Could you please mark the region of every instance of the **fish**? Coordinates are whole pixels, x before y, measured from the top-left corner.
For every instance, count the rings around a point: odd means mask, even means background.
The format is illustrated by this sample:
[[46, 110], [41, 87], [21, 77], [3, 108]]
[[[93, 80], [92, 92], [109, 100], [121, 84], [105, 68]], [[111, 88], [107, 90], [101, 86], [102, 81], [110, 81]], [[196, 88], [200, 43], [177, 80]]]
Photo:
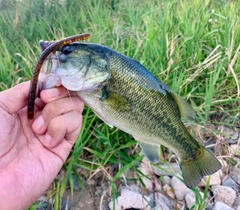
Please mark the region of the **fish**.
[[51, 68], [47, 76], [42, 76], [39, 82], [40, 89], [46, 89], [61, 85], [70, 91], [74, 91], [95, 114], [107, 124], [112, 127], [116, 127], [121, 130], [133, 136], [142, 149], [146, 157], [153, 163], [159, 163], [160, 159], [160, 146], [163, 145], [171, 150], [177, 155], [182, 173], [184, 182], [188, 188], [192, 188], [198, 185], [203, 176], [210, 175], [216, 172], [221, 168], [221, 164], [211, 151], [202, 146], [189, 132], [183, 123], [183, 119], [195, 120], [195, 112], [189, 103], [165, 85], [137, 61], [105, 46], [97, 44], [84, 42], [74, 42], [63, 46], [58, 49], [50, 55], [56, 59], [50, 59], [53, 63]]

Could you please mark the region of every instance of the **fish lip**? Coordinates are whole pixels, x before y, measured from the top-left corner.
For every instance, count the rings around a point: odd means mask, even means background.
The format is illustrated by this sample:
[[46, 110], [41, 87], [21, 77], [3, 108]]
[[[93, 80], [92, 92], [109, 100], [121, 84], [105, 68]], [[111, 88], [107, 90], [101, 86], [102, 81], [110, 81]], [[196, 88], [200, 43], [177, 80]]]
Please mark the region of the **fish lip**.
[[[77, 91], [89, 92], [93, 91], [98, 88], [101, 83], [88, 83], [86, 82], [84, 77], [80, 78], [82, 79], [73, 80], [73, 77], [65, 76], [60, 76], [61, 80], [61, 84], [67, 89], [71, 91], [79, 92]], [[74, 84], [77, 84], [77, 86], [74, 86]]]
[[61, 86], [62, 85], [62, 81], [61, 77], [57, 75], [52, 73], [48, 74], [40, 73], [40, 75], [38, 85], [39, 92], [41, 92], [43, 90], [52, 88]]
[[[56, 53], [52, 52], [44, 62], [42, 66], [41, 70], [39, 74], [38, 85], [39, 95], [41, 91], [45, 89], [49, 89], [58, 86], [56, 87], [61, 86], [62, 80], [61, 82], [61, 77], [56, 74], [56, 72], [58, 68], [58, 61]], [[50, 43], [48, 42], [42, 42], [44, 43], [39, 43], [43, 45], [40, 47], [43, 47]]]

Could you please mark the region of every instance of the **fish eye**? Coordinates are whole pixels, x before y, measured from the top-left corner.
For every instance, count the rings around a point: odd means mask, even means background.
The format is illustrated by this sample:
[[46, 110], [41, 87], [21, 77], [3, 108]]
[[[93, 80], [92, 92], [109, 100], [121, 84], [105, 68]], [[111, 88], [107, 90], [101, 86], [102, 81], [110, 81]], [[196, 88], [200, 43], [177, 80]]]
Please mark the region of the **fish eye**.
[[65, 54], [66, 55], [70, 54], [73, 50], [72, 47], [73, 46], [65, 45], [67, 46], [63, 46], [61, 49], [61, 53]]

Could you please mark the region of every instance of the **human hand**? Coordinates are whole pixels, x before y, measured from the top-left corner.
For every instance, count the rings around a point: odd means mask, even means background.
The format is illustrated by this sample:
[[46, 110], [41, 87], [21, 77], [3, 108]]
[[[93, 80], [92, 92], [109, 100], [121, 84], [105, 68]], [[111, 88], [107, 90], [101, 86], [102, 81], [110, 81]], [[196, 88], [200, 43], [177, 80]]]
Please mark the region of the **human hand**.
[[0, 92], [0, 160], [0, 205], [1, 209], [25, 209], [31, 205], [49, 186], [52, 182], [61, 168], [68, 156], [70, 151], [78, 136], [80, 131], [82, 120], [82, 113], [84, 105], [83, 101], [79, 97], [75, 96], [68, 98], [69, 94], [64, 87], [60, 87], [41, 91], [41, 98], [36, 99], [35, 106], [35, 117], [32, 121], [27, 119], [27, 104], [30, 82], [25, 82], [5, 91]]

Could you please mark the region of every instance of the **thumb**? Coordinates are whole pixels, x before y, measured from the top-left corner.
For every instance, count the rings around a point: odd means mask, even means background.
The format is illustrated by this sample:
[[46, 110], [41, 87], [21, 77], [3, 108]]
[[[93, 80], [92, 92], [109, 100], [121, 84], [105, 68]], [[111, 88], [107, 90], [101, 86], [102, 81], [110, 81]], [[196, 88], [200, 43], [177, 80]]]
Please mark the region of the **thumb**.
[[24, 82], [13, 87], [5, 91], [1, 92], [0, 93], [0, 108], [4, 109], [6, 111], [10, 114], [12, 114], [16, 112], [25, 107], [28, 103], [28, 97], [29, 93], [30, 81], [26, 82]]

